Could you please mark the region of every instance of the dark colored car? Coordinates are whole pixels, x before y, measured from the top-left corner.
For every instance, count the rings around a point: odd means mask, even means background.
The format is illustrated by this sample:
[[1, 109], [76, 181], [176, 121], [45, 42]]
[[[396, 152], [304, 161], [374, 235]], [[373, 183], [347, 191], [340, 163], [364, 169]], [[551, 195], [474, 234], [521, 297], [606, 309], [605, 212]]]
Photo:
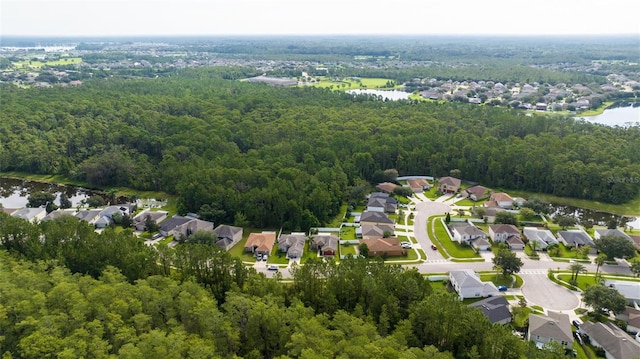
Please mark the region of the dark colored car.
[[431, 247], [433, 250], [437, 250], [437, 247], [433, 244], [432, 243]]

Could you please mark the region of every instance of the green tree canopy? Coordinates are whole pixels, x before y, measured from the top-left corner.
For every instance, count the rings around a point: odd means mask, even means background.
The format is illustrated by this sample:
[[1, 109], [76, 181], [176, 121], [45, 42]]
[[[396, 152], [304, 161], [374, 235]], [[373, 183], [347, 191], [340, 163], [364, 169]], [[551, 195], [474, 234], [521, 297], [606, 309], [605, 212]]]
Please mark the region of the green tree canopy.
[[635, 246], [632, 242], [625, 238], [620, 236], [603, 236], [594, 241], [597, 250], [605, 254], [609, 260], [613, 260], [615, 258], [626, 258], [635, 256], [636, 252]]

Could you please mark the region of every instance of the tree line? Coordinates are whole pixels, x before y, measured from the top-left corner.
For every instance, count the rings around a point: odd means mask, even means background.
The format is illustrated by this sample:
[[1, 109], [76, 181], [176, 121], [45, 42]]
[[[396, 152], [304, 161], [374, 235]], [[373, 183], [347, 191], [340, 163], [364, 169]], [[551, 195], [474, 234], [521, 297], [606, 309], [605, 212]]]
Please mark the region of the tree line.
[[492, 186], [618, 203], [637, 197], [640, 189], [632, 180], [640, 177], [640, 128], [614, 128], [566, 118], [537, 116], [529, 117], [512, 110], [450, 103], [442, 104], [373, 101], [366, 97], [309, 88], [278, 88], [227, 80], [246, 69], [225, 68], [219, 69], [202, 68], [182, 72], [169, 78], [135, 80], [95, 79], [78, 88], [21, 89], [3, 84], [0, 99], [4, 105], [0, 117], [0, 171], [59, 174], [102, 188], [122, 186], [146, 190], [161, 190], [178, 195], [180, 213], [193, 212], [217, 223], [231, 223], [240, 216], [254, 226], [304, 229], [326, 223], [337, 214], [348, 193], [363, 180], [372, 181], [380, 171], [394, 168], [401, 174], [447, 175], [452, 168], [459, 169], [463, 178]]
[[156, 250], [143, 244], [128, 231], [118, 233], [107, 229], [98, 236], [88, 224], [69, 217], [38, 224], [32, 224], [0, 213], [0, 352], [4, 357], [25, 358], [117, 358], [422, 358], [564, 358], [563, 353], [545, 352], [511, 334], [510, 326], [492, 325], [478, 309], [470, 308], [443, 289], [436, 290], [416, 269], [404, 269], [397, 265], [386, 265], [380, 260], [347, 258], [339, 263], [317, 259], [293, 269], [293, 283], [284, 283], [244, 266], [240, 261], [214, 245], [184, 243], [173, 250], [164, 246]]

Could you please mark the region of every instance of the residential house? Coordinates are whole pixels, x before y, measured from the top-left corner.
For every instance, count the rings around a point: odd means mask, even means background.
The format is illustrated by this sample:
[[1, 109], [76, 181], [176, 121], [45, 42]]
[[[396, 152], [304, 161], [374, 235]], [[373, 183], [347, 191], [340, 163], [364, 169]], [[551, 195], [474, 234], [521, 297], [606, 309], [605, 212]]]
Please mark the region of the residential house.
[[294, 233], [286, 235], [281, 235], [278, 241], [278, 247], [280, 252], [286, 253], [288, 258], [294, 259], [297, 258], [301, 258], [303, 254], [304, 248], [307, 238], [304, 233]]
[[243, 229], [240, 227], [231, 226], [227, 225], [220, 225], [214, 229], [213, 228], [213, 233], [217, 236], [218, 240], [216, 241], [216, 245], [228, 251], [231, 248], [237, 243], [242, 240], [243, 234]]
[[443, 193], [449, 194], [458, 192], [461, 186], [461, 180], [453, 177], [440, 177], [438, 183], [438, 188], [437, 186], [438, 191], [442, 192]]
[[382, 192], [388, 193], [392, 193], [394, 188], [398, 187], [398, 185], [393, 183], [388, 182], [384, 182], [377, 185], [376, 184], [376, 189]]
[[581, 230], [566, 230], [564, 231], [558, 231], [557, 233], [559, 241], [563, 243], [568, 247], [581, 247], [587, 245], [591, 247], [590, 253], [595, 254], [596, 252], [595, 245], [593, 241], [589, 235], [585, 231]]
[[124, 205], [123, 206], [117, 205], [109, 206], [101, 210], [99, 214], [99, 218], [93, 224], [98, 228], [104, 228], [114, 223], [114, 216], [118, 216], [123, 217], [121, 216], [129, 215], [129, 207]]
[[495, 202], [498, 207], [506, 209], [512, 209], [513, 207], [513, 198], [506, 193], [501, 192], [497, 193], [492, 193], [489, 200]]
[[525, 244], [520, 238], [520, 231], [514, 225], [506, 224], [496, 224], [489, 226], [489, 234], [492, 239], [494, 243], [507, 243], [510, 249], [517, 250], [523, 250]]
[[504, 296], [495, 296], [470, 304], [469, 303], [469, 307], [474, 307], [480, 309], [490, 322], [496, 324], [506, 324], [512, 322], [512, 314], [509, 309], [509, 304]]
[[44, 217], [41, 221], [44, 222], [54, 220], [54, 219], [62, 217], [66, 215], [67, 216], [75, 217], [76, 210], [74, 209], [58, 209], [56, 210], [51, 212]]
[[458, 294], [460, 299], [471, 298], [489, 297], [500, 292], [492, 282], [482, 282], [478, 274], [471, 270], [456, 270], [449, 272], [449, 281], [451, 286]]
[[627, 299], [629, 305], [634, 305], [634, 303], [640, 306], [640, 282], [619, 281], [613, 280], [605, 280], [605, 286], [616, 289], [617, 291]]
[[544, 344], [554, 341], [561, 344], [566, 349], [572, 349], [573, 341], [573, 336], [569, 316], [565, 314], [549, 311], [547, 316], [543, 315], [533, 314], [529, 314], [529, 329], [527, 335], [527, 340], [532, 341], [540, 348], [544, 346]]
[[388, 217], [384, 212], [365, 211], [361, 213], [359, 221], [362, 225], [366, 224], [381, 225], [389, 225], [394, 226], [394, 221]]
[[425, 179], [408, 179], [407, 181], [409, 186], [415, 194], [416, 193], [422, 193], [426, 190], [429, 190], [431, 186], [430, 186], [429, 182]]
[[490, 191], [488, 188], [478, 185], [477, 186], [473, 186], [466, 189], [461, 192], [462, 196], [470, 199], [474, 201], [478, 201], [487, 197], [490, 195]]
[[15, 211], [10, 215], [13, 217], [20, 218], [30, 222], [37, 222], [42, 220], [47, 214], [46, 209], [37, 207], [39, 208], [25, 208]]
[[169, 212], [163, 211], [152, 211], [149, 209], [145, 209], [137, 215], [132, 219], [133, 225], [138, 231], [146, 231], [146, 225], [147, 217], [150, 217], [151, 221], [157, 224], [161, 222], [167, 218]]
[[524, 237], [531, 242], [538, 242], [537, 249], [546, 249], [548, 245], [558, 244], [558, 240], [555, 238], [550, 230], [533, 227], [524, 227], [523, 230]]
[[244, 247], [244, 252], [250, 252], [256, 255], [259, 254], [263, 255], [265, 254], [270, 255], [274, 246], [276, 238], [276, 232], [263, 232], [261, 233], [250, 233], [246, 243]]
[[90, 209], [86, 210], [81, 210], [77, 212], [75, 216], [80, 220], [87, 222], [92, 225], [98, 220], [101, 210], [99, 209]]
[[401, 246], [398, 238], [392, 237], [387, 238], [381, 238], [365, 239], [359, 240], [360, 244], [366, 244], [369, 250], [369, 256], [396, 256], [405, 255], [407, 252], [407, 250]]
[[580, 327], [581, 332], [587, 335], [592, 346], [601, 348], [605, 351], [606, 359], [636, 359], [640, 357], [640, 343], [637, 342], [630, 336], [612, 322], [603, 323], [599, 322], [594, 323], [586, 320]]
[[182, 217], [177, 215], [163, 222], [162, 221], [159, 231], [162, 236], [166, 237], [173, 235], [176, 240], [189, 237], [191, 235], [199, 231], [208, 231], [212, 232], [215, 224], [212, 222], [205, 221], [189, 216]]
[[487, 220], [487, 223], [494, 223], [495, 221], [496, 214], [500, 212], [505, 211], [506, 210], [498, 207], [494, 207], [488, 208], [486, 206], [486, 201], [485, 203], [485, 209], [484, 218], [488, 219]]
[[338, 255], [339, 238], [333, 235], [322, 233], [316, 235], [312, 237], [310, 244], [310, 249], [314, 251], [318, 251], [320, 256], [325, 257], [332, 257]]
[[381, 238], [385, 237], [385, 232], [387, 232], [389, 237], [395, 235], [395, 230], [393, 226], [389, 225], [383, 225], [363, 224], [360, 228], [356, 228], [356, 237], [364, 239]]
[[624, 312], [616, 315], [616, 319], [623, 321], [627, 324], [626, 328], [627, 332], [635, 334], [640, 332], [640, 309], [636, 309], [631, 307], [626, 307]]
[[389, 213], [395, 213], [398, 205], [398, 201], [394, 198], [389, 196], [385, 193], [379, 193], [387, 196], [372, 196], [368, 199], [366, 211], [373, 211]]
[[2, 207], [1, 209], [0, 207], [0, 211], [10, 216], [15, 212], [19, 210], [18, 208], [6, 208]]
[[516, 226], [509, 224], [495, 224], [489, 226], [489, 235], [494, 243], [501, 243], [506, 242], [507, 239], [512, 236], [520, 237], [520, 232]]
[[[463, 223], [451, 223], [449, 227], [453, 236], [453, 240], [459, 242], [457, 243], [472, 245], [473, 242], [480, 239], [484, 240], [486, 243], [487, 234], [477, 227], [469, 222], [465, 222]], [[487, 241], [487, 245], [489, 244]]]
[[630, 236], [623, 232], [617, 229], [596, 229], [594, 232], [594, 237], [595, 239], [599, 239], [603, 237], [603, 236], [616, 237], [621, 237], [633, 242], [633, 240]]

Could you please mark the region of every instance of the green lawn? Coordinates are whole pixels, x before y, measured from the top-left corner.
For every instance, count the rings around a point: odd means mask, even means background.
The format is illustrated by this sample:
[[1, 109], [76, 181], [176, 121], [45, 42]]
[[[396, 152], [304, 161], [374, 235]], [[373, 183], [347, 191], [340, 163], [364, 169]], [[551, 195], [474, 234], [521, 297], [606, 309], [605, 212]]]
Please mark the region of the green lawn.
[[[228, 251], [232, 255], [239, 258], [243, 261], [248, 262], [255, 262], [256, 260], [253, 254], [244, 251], [244, 247], [250, 233], [259, 233], [269, 229], [247, 228], [243, 228], [243, 237], [241, 241], [240, 241]], [[278, 247], [275, 244], [274, 247]]]
[[286, 252], [281, 252], [278, 247], [277, 243], [276, 243], [273, 248], [272, 252], [267, 260], [268, 265], [269, 264], [273, 264], [286, 265], [289, 263], [289, 259], [287, 257]]
[[516, 328], [524, 328], [525, 324], [528, 319], [530, 312], [531, 314], [531, 309], [527, 307], [521, 308], [523, 307], [515, 307], [517, 308], [513, 308], [513, 321]]
[[15, 62], [13, 65], [18, 68], [23, 68], [27, 67], [35, 69], [39, 69], [44, 66], [59, 66], [77, 64], [82, 63], [82, 59], [79, 57], [68, 57], [66, 58], [61, 58], [57, 60], [44, 61], [22, 60], [24, 61]]
[[[332, 228], [336, 228], [340, 227], [341, 223], [346, 220], [347, 220], [344, 216], [347, 210], [348, 205], [346, 203], [342, 205], [338, 214], [332, 221], [326, 224], [326, 226]], [[353, 222], [354, 217], [350, 217], [350, 218]]]
[[356, 254], [356, 250], [357, 244], [341, 244], [339, 249], [340, 253], [341, 256], [345, 256], [349, 254], [353, 255], [354, 257]]
[[[480, 257], [471, 247], [467, 246], [463, 246], [449, 239], [447, 232], [441, 220], [435, 219], [435, 233], [438, 241], [440, 245], [444, 247], [451, 257], [458, 258], [478, 258]], [[429, 223], [433, 222], [429, 218]], [[429, 233], [431, 233], [428, 228]]]
[[554, 257], [570, 259], [576, 259], [580, 260], [585, 259], [587, 259], [583, 257], [577, 252], [570, 249], [572, 248], [567, 248], [563, 243], [559, 243], [558, 245], [558, 249], [557, 254], [554, 249], [549, 249], [548, 252], [549, 256]]
[[[598, 284], [598, 283], [595, 279], [594, 273], [582, 273], [578, 276], [577, 283], [577, 287], [583, 290], [590, 286]], [[640, 278], [632, 277], [628, 277], [624, 278], [620, 277], [614, 277], [605, 275], [601, 277], [604, 279], [611, 279], [627, 281], [632, 282], [640, 282]], [[568, 283], [572, 275], [563, 273], [558, 275], [557, 278]]]
[[[330, 88], [336, 91], [340, 90], [344, 91], [358, 89], [382, 89], [389, 90], [402, 87], [395, 80], [380, 78], [360, 78], [360, 81], [350, 78], [344, 78], [336, 81], [332, 78], [326, 77], [319, 77], [319, 82], [309, 84], [304, 86], [309, 86], [323, 88]], [[386, 88], [387, 82], [392, 80], [396, 85], [392, 88]]]
[[156, 243], [159, 245], [159, 244], [163, 244], [167, 245], [173, 241], [174, 240], [174, 236], [172, 235], [168, 237], [167, 237], [162, 240]]
[[[507, 276], [505, 277], [501, 274], [496, 275], [496, 273], [480, 273], [480, 277], [482, 281], [490, 281], [497, 286], [501, 286], [501, 285], [509, 287], [518, 288], [523, 284], [522, 278], [516, 275], [515, 276], [515, 283], [513, 276]], [[513, 281], [513, 286], [511, 285]]]
[[481, 206], [482, 205], [484, 201], [479, 201], [477, 202], [467, 198], [466, 198], [454, 203], [458, 206], [467, 206], [471, 207], [475, 205], [477, 206]]
[[309, 250], [309, 242], [308, 240], [305, 244], [303, 255], [301, 259], [300, 263], [303, 264], [311, 258], [318, 258], [318, 252]]
[[437, 192], [437, 188], [435, 184], [434, 184], [429, 191], [427, 191], [423, 192], [423, 195], [430, 199], [435, 199], [439, 197], [436, 192]]
[[355, 227], [347, 226], [343, 226], [340, 231], [340, 239], [345, 240], [355, 240], [356, 238], [356, 232]]

